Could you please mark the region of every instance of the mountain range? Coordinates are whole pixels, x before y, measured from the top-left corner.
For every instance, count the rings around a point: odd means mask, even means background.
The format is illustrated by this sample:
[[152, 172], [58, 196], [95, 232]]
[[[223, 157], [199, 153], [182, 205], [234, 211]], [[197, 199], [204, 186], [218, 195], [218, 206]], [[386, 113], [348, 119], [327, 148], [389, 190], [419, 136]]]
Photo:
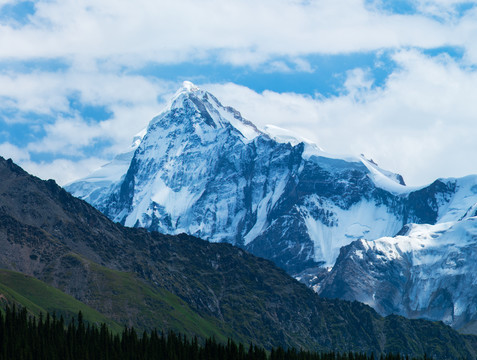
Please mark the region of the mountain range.
[[464, 331], [475, 332], [477, 320], [475, 274], [472, 257], [477, 248], [476, 233], [477, 176], [455, 179], [438, 179], [429, 185], [416, 188], [406, 186], [402, 176], [382, 169], [373, 161], [364, 157], [341, 157], [328, 154], [316, 145], [294, 136], [288, 131], [274, 127], [259, 129], [236, 110], [222, 105], [216, 97], [186, 81], [166, 107], [134, 140], [130, 148], [94, 173], [67, 186], [68, 191], [93, 205], [112, 220], [127, 226], [170, 234], [186, 233], [213, 242], [227, 242], [271, 261], [324, 296], [364, 302], [375, 308], [381, 315], [398, 314], [413, 318], [425, 318], [442, 321]]
[[60, 312], [80, 305], [89, 313], [87, 320], [95, 322], [107, 320], [113, 326], [124, 324], [140, 329], [174, 330], [203, 338], [211, 336], [223, 341], [228, 337], [246, 343], [252, 342], [267, 348], [274, 346], [290, 346], [318, 351], [329, 350], [372, 352], [399, 352], [412, 355], [432, 354], [436, 359], [473, 358], [477, 357], [477, 337], [461, 335], [443, 323], [408, 319], [394, 315], [384, 318], [362, 303], [320, 298], [313, 290], [289, 276], [271, 262], [257, 257], [229, 244], [215, 244], [187, 235], [166, 235], [137, 228], [128, 228], [113, 222], [87, 203], [70, 195], [51, 180], [44, 181], [28, 174], [11, 161], [0, 158], [0, 268], [0, 288], [2, 300]]

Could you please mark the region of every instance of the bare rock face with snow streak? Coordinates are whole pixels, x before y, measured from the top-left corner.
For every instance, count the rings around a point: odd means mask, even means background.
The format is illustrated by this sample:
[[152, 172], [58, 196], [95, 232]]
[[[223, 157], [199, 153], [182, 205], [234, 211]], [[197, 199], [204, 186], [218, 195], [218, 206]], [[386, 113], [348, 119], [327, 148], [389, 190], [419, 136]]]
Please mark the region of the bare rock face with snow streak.
[[423, 318], [442, 321], [465, 332], [476, 333], [475, 325], [477, 319], [477, 266], [475, 261], [477, 254], [477, 203], [471, 205], [467, 202], [475, 200], [477, 190], [477, 182], [475, 176], [457, 180], [457, 186], [460, 190], [454, 200], [454, 207], [450, 206], [447, 210], [451, 212], [457, 203], [470, 205], [468, 211], [457, 221], [446, 221], [450, 216], [445, 216], [434, 225], [424, 224], [409, 224], [396, 237], [385, 237], [372, 241], [358, 240], [343, 248], [333, 268], [324, 280], [321, 280], [316, 289], [322, 296], [361, 301], [371, 306], [383, 315], [398, 314], [411, 318]]
[[215, 242], [228, 242], [244, 248], [255, 254], [272, 260], [291, 274], [311, 274], [310, 269], [332, 267], [342, 247], [358, 239], [372, 240], [385, 236], [393, 236], [407, 223], [435, 223], [447, 214], [454, 218], [462, 215], [463, 209], [456, 207], [451, 215], [448, 210], [458, 190], [454, 181], [437, 181], [426, 188], [414, 189], [407, 188], [400, 176], [383, 170], [363, 157], [338, 158], [325, 153], [318, 146], [286, 136], [275, 128], [261, 130], [243, 118], [237, 110], [222, 105], [213, 95], [186, 82], [173, 98], [166, 109], [151, 121], [145, 134], [141, 134], [132, 148], [95, 173], [66, 187], [71, 193], [89, 202], [115, 221], [133, 227], [143, 227], [165, 233], [176, 234], [183, 232]]

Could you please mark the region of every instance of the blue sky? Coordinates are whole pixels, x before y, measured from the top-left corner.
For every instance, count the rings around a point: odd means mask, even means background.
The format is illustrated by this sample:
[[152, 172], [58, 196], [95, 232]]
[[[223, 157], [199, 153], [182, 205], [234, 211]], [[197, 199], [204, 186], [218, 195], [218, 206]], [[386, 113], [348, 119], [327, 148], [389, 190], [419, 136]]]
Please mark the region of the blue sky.
[[422, 185], [438, 177], [455, 177], [477, 173], [477, 165], [468, 160], [477, 156], [474, 140], [477, 136], [477, 1], [439, 0], [390, 1], [370, 0], [232, 0], [225, 2], [217, 0], [139, 1], [133, 3], [125, 0], [64, 0], [32, 1], [0, 0], [0, 155], [12, 158], [29, 171], [43, 178], [53, 178], [63, 184], [88, 174], [128, 146], [133, 136], [144, 128], [185, 79], [215, 93], [223, 104], [233, 106], [259, 127], [271, 124], [289, 129], [315, 142], [330, 153], [357, 155], [363, 153], [389, 170], [401, 173], [410, 185]]

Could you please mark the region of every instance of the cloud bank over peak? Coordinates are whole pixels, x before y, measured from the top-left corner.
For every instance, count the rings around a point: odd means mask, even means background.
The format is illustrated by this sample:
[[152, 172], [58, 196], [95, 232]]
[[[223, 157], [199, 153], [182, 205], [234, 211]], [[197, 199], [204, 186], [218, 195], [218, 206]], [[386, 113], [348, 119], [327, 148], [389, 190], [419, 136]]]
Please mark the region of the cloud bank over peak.
[[268, 91], [257, 93], [250, 89], [230, 83], [221, 85], [209, 85], [210, 90], [216, 93], [224, 102], [240, 109], [243, 115], [261, 127], [272, 124], [303, 134], [330, 153], [355, 154], [364, 153], [375, 160], [383, 167], [402, 173], [409, 184], [422, 185], [440, 177], [456, 177], [476, 173], [477, 169], [470, 159], [477, 155], [474, 139], [477, 133], [475, 90], [477, 85], [477, 71], [467, 69], [448, 56], [434, 58], [412, 50], [395, 53], [394, 58], [400, 69], [391, 75], [382, 87], [372, 87], [372, 75], [359, 68], [349, 72], [341, 95], [327, 98], [289, 93], [279, 93]]
[[315, 141], [328, 152], [355, 154], [364, 153], [392, 171], [400, 171], [410, 184], [423, 184], [439, 176], [460, 176], [477, 171], [467, 159], [477, 154], [471, 143], [477, 132], [474, 118], [477, 88], [477, 1], [439, 0], [398, 1], [370, 0], [262, 0], [229, 0], [131, 1], [54, 0], [44, 1], [0, 0], [0, 151], [43, 178], [54, 177], [63, 184], [83, 175], [129, 145], [131, 138], [148, 124], [184, 80], [190, 80], [214, 92], [225, 105], [232, 105], [260, 127], [270, 123]]

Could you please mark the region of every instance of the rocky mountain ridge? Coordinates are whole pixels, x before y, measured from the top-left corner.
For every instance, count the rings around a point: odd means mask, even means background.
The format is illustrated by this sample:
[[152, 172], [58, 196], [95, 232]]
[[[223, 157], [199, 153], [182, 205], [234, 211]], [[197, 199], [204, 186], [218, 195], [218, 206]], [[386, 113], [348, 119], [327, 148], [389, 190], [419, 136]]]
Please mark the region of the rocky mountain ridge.
[[10, 161], [0, 159], [0, 267], [33, 276], [69, 294], [117, 322], [132, 325], [139, 329], [185, 329], [189, 335], [214, 336], [224, 339], [228, 336], [245, 343], [252, 342], [264, 346], [293, 346], [317, 351], [324, 350], [397, 352], [413, 355], [432, 354], [436, 359], [475, 358], [477, 349], [475, 338], [462, 336], [444, 324], [425, 321], [411, 321], [399, 316], [381, 317], [369, 307], [360, 303], [324, 299], [266, 260], [258, 258], [229, 244], [213, 244], [184, 234], [176, 236], [164, 235], [142, 229], [126, 228], [114, 223], [85, 202], [73, 197], [51, 181], [43, 181], [29, 175]]

